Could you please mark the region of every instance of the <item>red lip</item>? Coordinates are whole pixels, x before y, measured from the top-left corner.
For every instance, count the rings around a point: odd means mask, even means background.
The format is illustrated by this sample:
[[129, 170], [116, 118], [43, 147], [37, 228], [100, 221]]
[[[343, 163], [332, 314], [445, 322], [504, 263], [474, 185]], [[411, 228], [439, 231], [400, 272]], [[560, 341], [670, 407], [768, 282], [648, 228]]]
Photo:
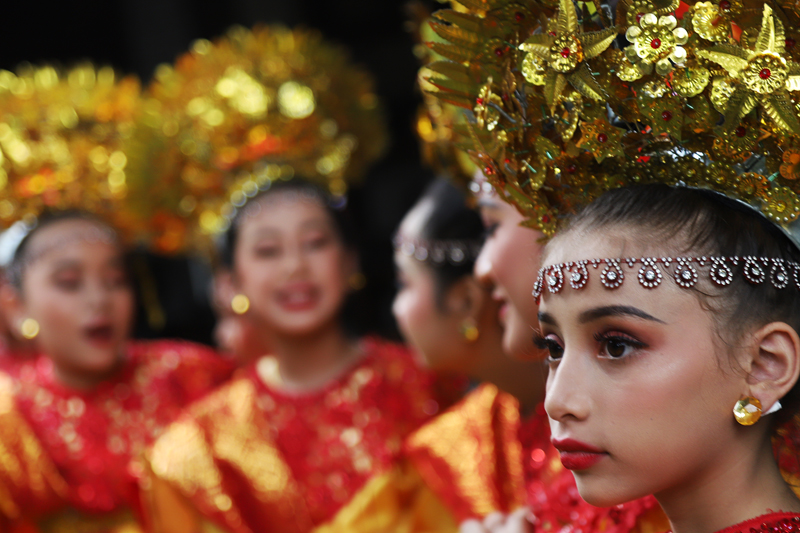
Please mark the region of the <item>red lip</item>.
[[106, 347], [112, 343], [114, 339], [114, 327], [110, 324], [96, 324], [84, 328], [84, 334], [91, 343], [97, 346]]
[[278, 293], [278, 302], [285, 311], [294, 312], [306, 311], [315, 308], [319, 300], [320, 295], [319, 291], [315, 285], [308, 283], [293, 283], [283, 287]]
[[570, 470], [582, 470], [587, 469], [593, 466], [608, 455], [608, 454], [601, 449], [591, 445], [572, 439], [566, 439], [560, 440], [554, 439], [552, 442], [555, 448], [559, 450], [561, 462], [564, 467]]

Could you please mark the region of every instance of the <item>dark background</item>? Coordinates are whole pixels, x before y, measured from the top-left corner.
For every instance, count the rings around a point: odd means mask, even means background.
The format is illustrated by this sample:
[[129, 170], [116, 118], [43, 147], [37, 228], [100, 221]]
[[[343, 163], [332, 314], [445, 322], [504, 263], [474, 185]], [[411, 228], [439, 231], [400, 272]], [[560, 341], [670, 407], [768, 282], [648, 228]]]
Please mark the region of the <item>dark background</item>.
[[[417, 140], [413, 131], [414, 116], [420, 100], [414, 85], [418, 63], [412, 52], [414, 41], [407, 29], [404, 0], [222, 0], [81, 0], [60, 2], [3, 2], [0, 37], [0, 68], [13, 70], [22, 62], [38, 63], [51, 62], [68, 66], [87, 59], [112, 66], [122, 72], [138, 74], [145, 86], [158, 64], [169, 63], [188, 49], [194, 39], [220, 37], [234, 23], [250, 27], [258, 22], [302, 25], [320, 30], [328, 39], [349, 47], [354, 60], [373, 72], [386, 111], [391, 137], [390, 151], [371, 171], [362, 187], [351, 190], [349, 208], [360, 232], [362, 265], [368, 283], [359, 296], [362, 308], [368, 310], [359, 320], [363, 330], [391, 337], [398, 335], [389, 310], [395, 289], [390, 238], [404, 213], [413, 203], [431, 176], [419, 163]], [[210, 269], [199, 262], [149, 256], [135, 258], [135, 278], [157, 288], [158, 302], [166, 317], [166, 326], [156, 329], [150, 327], [140, 307], [137, 336], [177, 336], [210, 343], [214, 317], [207, 302]]]

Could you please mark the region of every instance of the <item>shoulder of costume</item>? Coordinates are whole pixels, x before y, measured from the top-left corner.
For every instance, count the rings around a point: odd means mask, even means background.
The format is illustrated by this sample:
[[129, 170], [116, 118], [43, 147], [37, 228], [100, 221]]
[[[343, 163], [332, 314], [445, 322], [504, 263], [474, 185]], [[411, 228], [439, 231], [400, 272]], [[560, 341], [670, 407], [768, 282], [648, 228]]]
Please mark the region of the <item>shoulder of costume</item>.
[[10, 520], [17, 520], [36, 513], [42, 513], [57, 506], [67, 499], [69, 488], [23, 415], [15, 405], [16, 388], [13, 378], [4, 372], [0, 372], [0, 451], [0, 514]]

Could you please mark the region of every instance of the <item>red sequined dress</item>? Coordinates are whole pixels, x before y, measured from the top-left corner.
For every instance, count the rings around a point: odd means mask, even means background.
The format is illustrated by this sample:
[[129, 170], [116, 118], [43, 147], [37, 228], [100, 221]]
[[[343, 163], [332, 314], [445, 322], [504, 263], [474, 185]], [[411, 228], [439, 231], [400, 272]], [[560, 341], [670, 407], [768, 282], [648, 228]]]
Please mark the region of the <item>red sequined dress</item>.
[[363, 341], [364, 356], [348, 371], [322, 389], [308, 394], [286, 394], [273, 384], [280, 379], [276, 359], [268, 356], [243, 369], [238, 377], [188, 410], [154, 445], [150, 461], [154, 476], [151, 513], [155, 530], [173, 532], [192, 531], [209, 522], [232, 532], [269, 531], [273, 533], [309, 531], [335, 514], [372, 477], [390, 467], [400, 451], [404, 437], [438, 410], [429, 375], [417, 367], [407, 349], [373, 339]]
[[797, 533], [800, 529], [800, 513], [792, 512], [788, 513], [784, 512], [769, 512], [769, 513], [726, 528], [716, 533]]
[[136, 531], [141, 510], [138, 485], [143, 471], [143, 453], [168, 423], [175, 419], [185, 405], [200, 398], [231, 374], [230, 365], [207, 348], [187, 342], [160, 341], [156, 342], [132, 342], [128, 345], [126, 362], [120, 372], [91, 391], [78, 391], [65, 387], [56, 381], [51, 361], [43, 356], [19, 366], [16, 381], [5, 374], [0, 375], [0, 530], [105, 532], [122, 530]]

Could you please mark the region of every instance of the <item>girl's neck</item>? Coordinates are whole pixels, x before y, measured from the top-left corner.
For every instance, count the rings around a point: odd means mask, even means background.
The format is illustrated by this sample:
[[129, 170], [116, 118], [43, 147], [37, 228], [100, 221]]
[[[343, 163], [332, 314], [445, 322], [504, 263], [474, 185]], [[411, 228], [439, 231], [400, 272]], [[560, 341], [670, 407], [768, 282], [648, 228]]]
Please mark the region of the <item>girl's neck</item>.
[[531, 414], [537, 405], [544, 400], [546, 374], [543, 365], [537, 362], [516, 360], [493, 348], [501, 346], [503, 331], [499, 328], [488, 328], [476, 342], [478, 353], [485, 355], [473, 366], [470, 377], [482, 382], [492, 383], [501, 390], [517, 398], [520, 405], [520, 410], [523, 415]]
[[363, 355], [358, 342], [347, 337], [337, 321], [310, 334], [299, 336], [288, 336], [276, 335], [271, 338], [272, 353], [276, 356], [279, 364], [280, 377], [284, 388], [295, 391], [307, 391], [321, 388], [337, 378], [348, 368]]
[[99, 373], [93, 373], [78, 369], [73, 368], [67, 365], [60, 365], [53, 361], [53, 377], [56, 383], [66, 388], [82, 392], [89, 392], [95, 389], [101, 384], [113, 378], [121, 372], [124, 365], [124, 357], [120, 356], [112, 367], [107, 371]]
[[655, 495], [671, 522], [673, 533], [713, 533], [772, 511], [800, 511], [800, 502], [783, 479], [772, 453], [772, 446], [769, 439], [765, 439], [760, 448], [757, 443], [749, 442], [750, 447], [741, 446], [738, 453], [729, 453], [683, 486]]

